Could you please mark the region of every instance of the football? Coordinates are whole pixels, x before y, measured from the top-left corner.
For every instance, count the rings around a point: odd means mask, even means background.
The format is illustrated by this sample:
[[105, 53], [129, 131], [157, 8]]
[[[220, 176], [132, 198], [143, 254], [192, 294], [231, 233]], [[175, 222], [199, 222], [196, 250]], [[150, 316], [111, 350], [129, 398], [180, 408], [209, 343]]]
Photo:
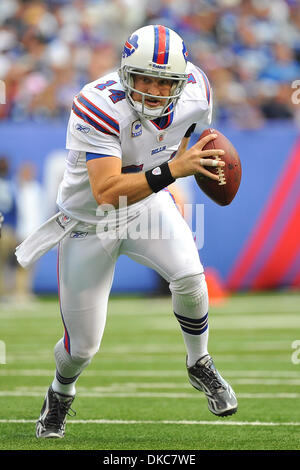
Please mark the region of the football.
[[209, 172], [219, 175], [219, 181], [214, 180], [200, 173], [196, 174], [195, 177], [197, 183], [201, 190], [211, 199], [216, 203], [222, 206], [225, 206], [230, 204], [236, 195], [240, 185], [242, 171], [240, 159], [237, 151], [228, 138], [216, 129], [205, 129], [199, 139], [199, 140], [211, 133], [217, 134], [217, 138], [207, 143], [203, 148], [203, 150], [216, 149], [221, 149], [225, 151], [225, 155], [210, 157], [213, 159], [218, 159], [225, 162], [225, 167], [205, 167]]

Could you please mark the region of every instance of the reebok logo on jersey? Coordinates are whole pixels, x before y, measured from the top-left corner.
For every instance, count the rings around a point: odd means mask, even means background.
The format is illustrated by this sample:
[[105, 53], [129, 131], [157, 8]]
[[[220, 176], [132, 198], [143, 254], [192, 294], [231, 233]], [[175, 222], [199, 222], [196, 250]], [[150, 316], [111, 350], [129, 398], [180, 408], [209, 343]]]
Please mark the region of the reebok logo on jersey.
[[77, 123], [75, 127], [75, 129], [85, 134], [88, 134], [90, 131], [90, 127], [82, 125], [82, 124]]
[[140, 121], [141, 120], [137, 120], [133, 122], [131, 128], [131, 137], [137, 137], [141, 135], [142, 135], [142, 125]]
[[86, 238], [86, 237], [88, 234], [88, 232], [74, 231], [72, 231], [70, 235], [70, 238], [74, 238], [81, 239]]

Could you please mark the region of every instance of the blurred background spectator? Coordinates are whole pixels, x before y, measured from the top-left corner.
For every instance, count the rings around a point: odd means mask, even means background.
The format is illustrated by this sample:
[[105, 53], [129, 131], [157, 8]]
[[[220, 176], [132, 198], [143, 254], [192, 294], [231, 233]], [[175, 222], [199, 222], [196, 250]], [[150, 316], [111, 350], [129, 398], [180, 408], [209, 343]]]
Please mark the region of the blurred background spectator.
[[36, 171], [34, 165], [30, 162], [26, 162], [19, 168], [16, 195], [17, 217], [16, 234], [19, 242], [21, 242], [41, 224], [43, 220], [43, 190], [41, 185], [36, 179]]
[[16, 225], [17, 221], [16, 200], [14, 186], [10, 169], [8, 156], [2, 155], [0, 158], [0, 211], [4, 218], [1, 231], [0, 256], [0, 301], [4, 300], [9, 296], [13, 289], [13, 274], [16, 264], [14, 260], [14, 251], [17, 244], [16, 235]]
[[[19, 244], [43, 223], [43, 188], [36, 178], [36, 170], [33, 164], [28, 161], [19, 168], [17, 180], [16, 203], [17, 213], [16, 236]], [[15, 300], [24, 302], [33, 300], [33, 282], [34, 268], [24, 269], [17, 263], [15, 290]]]
[[206, 72], [214, 89], [215, 105], [215, 119], [245, 128], [256, 128], [261, 126], [265, 119], [286, 119], [299, 121], [297, 106], [291, 102], [291, 83], [300, 76], [300, 4], [297, 0], [186, 0], [109, 0], [0, 0], [0, 79], [6, 83], [6, 104], [0, 107], [0, 119], [12, 119], [17, 121], [29, 119], [67, 118], [72, 99], [84, 84], [118, 66], [122, 45], [131, 31], [146, 24], [161, 23], [174, 29], [183, 36], [189, 51], [189, 58]]
[[[297, 145], [300, 123], [300, 0], [12, 0], [0, 0], [0, 134], [0, 183], [0, 210], [6, 215], [0, 243], [0, 298], [12, 286], [12, 277], [6, 274], [13, 272], [16, 291], [30, 294], [32, 277], [17, 270], [12, 261], [14, 248], [28, 234], [24, 220], [25, 212], [17, 211], [17, 201], [28, 201], [30, 224], [37, 216], [42, 220], [57, 212], [56, 193], [64, 171], [66, 151], [65, 146], [66, 127], [74, 95], [87, 83], [119, 67], [123, 44], [133, 30], [148, 24], [163, 24], [175, 30], [184, 38], [189, 54], [188, 59], [204, 70], [210, 80], [214, 97], [213, 126], [224, 129], [242, 151], [244, 170], [243, 182], [239, 192], [239, 202], [233, 207], [232, 218], [237, 217], [239, 229], [234, 245], [230, 231], [225, 258], [219, 238], [215, 240], [214, 223], [210, 226], [210, 213], [213, 220], [216, 208], [210, 205], [205, 221], [208, 232], [205, 237], [210, 240], [204, 250], [211, 267], [217, 266], [226, 282], [230, 283], [230, 274], [233, 262], [256, 229], [257, 219], [271, 191], [280, 186], [282, 168], [289, 168], [288, 158], [300, 158], [300, 149]], [[49, 283], [52, 263], [56, 263], [56, 252], [42, 259], [35, 276], [38, 291], [44, 292], [56, 288], [56, 280]], [[285, 278], [270, 281], [267, 275], [265, 285], [300, 285], [299, 257], [298, 248], [293, 251], [293, 264]], [[182, 182], [174, 196], [177, 202], [203, 202], [202, 196], [194, 191], [194, 178]], [[127, 288], [127, 271], [132, 268], [123, 262], [118, 282]], [[276, 223], [273, 231], [267, 239], [265, 261], [277, 234]], [[137, 270], [135, 282], [142, 289], [149, 289], [149, 277], [145, 282]], [[255, 284], [252, 272], [239, 283], [243, 286]], [[42, 207], [38, 204], [37, 180], [43, 186]], [[248, 197], [254, 181], [258, 181], [255, 201]], [[33, 163], [38, 174], [32, 175], [33, 168], [23, 167], [25, 158]], [[298, 208], [298, 194], [295, 190], [290, 199]], [[289, 232], [284, 246], [291, 246], [290, 237], [294, 234]], [[218, 221], [231, 211], [217, 213]], [[201, 130], [198, 126], [192, 138], [196, 139]], [[222, 226], [223, 237], [228, 225], [227, 220]], [[297, 175], [298, 168], [293, 159], [293, 169]], [[280, 206], [273, 209], [279, 217]], [[288, 204], [288, 215], [293, 213]], [[165, 283], [161, 288], [161, 294], [165, 289]], [[294, 191], [292, 183], [289, 191]]]
[[20, 166], [16, 179], [10, 168], [8, 156], [0, 156], [0, 213], [3, 214], [4, 220], [2, 226], [0, 244], [0, 301], [14, 300], [19, 301], [32, 300], [32, 289], [33, 269], [24, 270], [17, 264], [14, 254], [16, 246], [21, 242], [43, 222], [43, 190], [41, 185], [36, 179], [34, 164], [27, 162]]
[[68, 151], [64, 149], [57, 149], [52, 151], [47, 155], [45, 157], [43, 168], [43, 191], [44, 189], [43, 207], [44, 219], [50, 218], [54, 214], [59, 210], [57, 206], [56, 201], [58, 190], [59, 185], [63, 177], [65, 169], [65, 161]]

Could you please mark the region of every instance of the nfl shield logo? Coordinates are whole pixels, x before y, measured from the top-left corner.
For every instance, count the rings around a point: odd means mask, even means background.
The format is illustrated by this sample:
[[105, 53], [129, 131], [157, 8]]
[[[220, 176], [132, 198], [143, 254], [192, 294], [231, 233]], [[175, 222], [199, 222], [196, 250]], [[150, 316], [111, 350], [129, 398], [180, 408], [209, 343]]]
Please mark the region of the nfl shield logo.
[[71, 220], [71, 218], [63, 214], [61, 214], [55, 219], [59, 226], [60, 226], [64, 231], [66, 226]]
[[157, 140], [158, 142], [162, 142], [163, 141], [166, 134], [166, 132], [159, 132], [161, 133], [157, 134]]

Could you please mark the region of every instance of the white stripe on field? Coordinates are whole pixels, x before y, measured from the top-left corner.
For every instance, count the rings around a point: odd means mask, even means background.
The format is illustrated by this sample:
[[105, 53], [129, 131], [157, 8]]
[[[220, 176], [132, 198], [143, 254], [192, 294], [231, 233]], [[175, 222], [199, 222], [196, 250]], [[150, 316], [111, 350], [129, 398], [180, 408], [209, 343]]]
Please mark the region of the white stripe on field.
[[[188, 380], [184, 380], [179, 382], [162, 382], [158, 381], [150, 382], [113, 382], [96, 386], [81, 386], [77, 387], [78, 393], [94, 393], [105, 392], [103, 393], [112, 392], [120, 393], [129, 392], [137, 392], [144, 389], [148, 391], [154, 390], [161, 391], [165, 389], [170, 390], [185, 390], [192, 391], [191, 386]], [[231, 384], [238, 385], [259, 385], [270, 386], [279, 385], [283, 387], [290, 386], [294, 387], [294, 388], [293, 392], [300, 391], [295, 388], [295, 386], [300, 385], [300, 381], [292, 379], [285, 380], [251, 379], [234, 379], [236, 378], [230, 380]], [[43, 392], [45, 387], [37, 386], [19, 386], [11, 389], [12, 391], [39, 392]], [[281, 390], [282, 393], [285, 390]]]
[[242, 378], [234, 379], [236, 378], [232, 379], [231, 378], [231, 383], [241, 385], [272, 385], [293, 386], [299, 386], [300, 384], [300, 379], [274, 379], [262, 378], [258, 379], [248, 378]]
[[[68, 419], [68, 425], [71, 424], [126, 424], [130, 425], [135, 424], [154, 424], [191, 425], [197, 425], [240, 426], [300, 426], [300, 422], [265, 422], [255, 421], [251, 422], [235, 421], [199, 421], [177, 420], [179, 421], [171, 420], [161, 420], [157, 421], [151, 420], [118, 420], [98, 419], [78, 420]], [[0, 423], [7, 424], [27, 424], [36, 423], [36, 420], [14, 419], [0, 419]]]
[[[154, 361], [159, 365], [161, 360], [168, 362], [168, 367], [177, 366], [177, 370], [181, 367], [184, 362], [182, 354], [173, 354], [165, 361], [165, 359], [158, 356], [144, 355], [139, 357], [135, 354], [131, 355], [126, 355], [119, 357], [112, 355], [107, 355], [105, 358], [106, 365], [111, 364], [111, 369], [118, 367], [120, 368], [133, 366], [134, 367], [151, 367], [155, 366]], [[22, 364], [27, 367], [31, 367], [34, 364], [38, 364], [40, 368], [44, 365], [49, 368], [49, 355], [40, 357], [38, 351], [33, 355], [25, 355], [21, 353], [13, 355], [11, 354], [7, 354], [7, 364], [15, 366]], [[226, 367], [231, 367], [231, 364], [236, 365], [238, 354], [229, 355], [224, 353], [220, 354], [214, 356], [217, 361], [217, 365], [221, 359], [223, 364], [227, 363]], [[247, 367], [246, 363], [249, 363], [249, 367], [252, 367], [255, 362], [259, 363], [262, 358], [261, 354], [249, 354], [241, 356], [244, 367]], [[286, 356], [285, 358], [283, 354], [272, 355], [272, 362], [279, 367], [285, 367], [287, 362]]]
[[[137, 389], [141, 388], [158, 389], [190, 389], [191, 386], [188, 380], [184, 380], [177, 382], [161, 382], [157, 381], [151, 382], [113, 382], [109, 384], [85, 388], [86, 391], [108, 391], [112, 390], [117, 391], [124, 391], [128, 389]], [[236, 385], [257, 385], [272, 386], [277, 385], [285, 387], [286, 386], [288, 387], [293, 386], [294, 388], [300, 386], [300, 379], [257, 379], [231, 378], [229, 383]], [[78, 390], [82, 389], [79, 385]]]
[[[233, 343], [229, 342], [225, 344], [219, 344], [214, 347], [214, 355], [223, 354], [227, 355], [234, 350], [236, 354], [249, 352], [258, 353], [261, 351], [273, 351], [274, 353], [285, 352], [291, 349], [291, 342], [286, 340], [280, 341], [266, 341], [244, 342], [241, 344]], [[107, 346], [102, 348], [102, 354], [109, 355], [138, 355], [143, 356], [150, 355], [174, 355], [181, 356], [186, 353], [181, 346], [183, 345], [169, 345], [161, 346], [156, 344], [152, 345], [147, 345], [125, 346], [127, 345], [110, 347]], [[38, 348], [35, 344], [36, 352], [40, 355], [50, 358], [52, 353], [49, 349]], [[16, 357], [18, 353], [22, 354], [16, 346], [15, 349], [11, 351], [10, 358]], [[33, 358], [35, 354], [35, 350], [33, 348], [30, 354], [25, 355], [29, 358]]]
[[[84, 376], [95, 377], [152, 377], [186, 377], [186, 372], [178, 370], [118, 370], [108, 371], [102, 370], [98, 371], [84, 370]], [[222, 376], [227, 377], [264, 378], [268, 379], [269, 378], [299, 378], [299, 371], [284, 371], [252, 370], [235, 370], [227, 371], [222, 370]], [[40, 369], [10, 369], [0, 368], [0, 376], [45, 376], [50, 377], [54, 376], [54, 370]]]
[[[114, 392], [116, 393], [108, 392], [81, 392], [79, 396], [87, 398], [171, 398], [177, 399], [181, 398], [194, 399], [205, 398], [205, 395], [201, 393], [163, 393], [141, 392], [132, 392], [124, 393]], [[237, 398], [254, 399], [295, 399], [300, 398], [300, 393], [238, 393]], [[0, 391], [0, 397], [41, 397], [45, 395], [46, 391], [42, 392], [18, 390], [19, 391], [4, 391]]]

